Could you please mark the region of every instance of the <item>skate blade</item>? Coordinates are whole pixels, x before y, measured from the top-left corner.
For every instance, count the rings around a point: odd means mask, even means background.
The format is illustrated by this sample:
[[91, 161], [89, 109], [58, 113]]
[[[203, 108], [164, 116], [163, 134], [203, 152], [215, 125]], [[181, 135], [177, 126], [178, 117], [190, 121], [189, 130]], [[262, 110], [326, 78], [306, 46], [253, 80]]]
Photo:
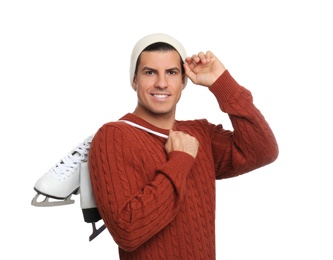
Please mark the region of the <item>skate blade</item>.
[[31, 205], [38, 207], [46, 207], [59, 206], [73, 204], [75, 201], [72, 199], [71, 198], [72, 195], [71, 195], [63, 200], [54, 200], [50, 201], [50, 198], [46, 196], [45, 197], [44, 200], [40, 201], [38, 201], [39, 196], [45, 196], [37, 193], [33, 199], [32, 200]]
[[104, 223], [101, 227], [100, 226], [97, 230], [95, 222], [92, 222], [92, 226], [93, 230], [92, 234], [89, 237], [89, 241], [91, 241], [95, 238], [102, 232], [104, 231], [106, 227]]

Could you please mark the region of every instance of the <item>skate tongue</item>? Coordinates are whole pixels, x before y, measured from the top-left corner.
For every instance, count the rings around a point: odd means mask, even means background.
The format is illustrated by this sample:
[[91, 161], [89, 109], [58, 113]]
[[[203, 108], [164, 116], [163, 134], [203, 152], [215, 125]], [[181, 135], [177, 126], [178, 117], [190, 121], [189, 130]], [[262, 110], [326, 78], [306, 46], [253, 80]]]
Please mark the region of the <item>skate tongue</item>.
[[72, 157], [75, 158], [80, 159], [82, 155], [85, 155], [78, 152], [79, 151], [75, 151], [71, 153]]
[[88, 155], [92, 138], [93, 138], [93, 135], [91, 135], [82, 143], [75, 148], [62, 159], [53, 167], [49, 170], [49, 173], [53, 174], [56, 176], [61, 176], [65, 174], [68, 175], [72, 174], [77, 168], [81, 162], [86, 162], [88, 159]]
[[93, 137], [93, 136], [94, 135], [90, 136], [81, 144], [74, 149], [71, 153], [72, 156], [76, 158], [81, 160], [82, 161], [86, 161], [87, 159], [88, 154], [90, 147], [91, 142]]

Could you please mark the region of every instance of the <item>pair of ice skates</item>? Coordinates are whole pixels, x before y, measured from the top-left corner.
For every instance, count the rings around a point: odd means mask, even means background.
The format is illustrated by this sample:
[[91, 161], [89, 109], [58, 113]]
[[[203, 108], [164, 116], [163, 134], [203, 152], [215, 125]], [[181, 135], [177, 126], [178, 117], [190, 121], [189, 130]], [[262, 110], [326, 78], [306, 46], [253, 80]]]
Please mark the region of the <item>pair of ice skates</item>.
[[99, 235], [105, 228], [104, 224], [97, 229], [96, 224], [101, 218], [96, 205], [91, 186], [88, 164], [88, 155], [93, 134], [76, 147], [40, 178], [39, 178], [34, 187], [34, 189], [37, 193], [32, 200], [31, 205], [39, 207], [47, 207], [73, 204], [75, 201], [71, 198], [73, 194], [80, 194], [80, 204], [85, 222], [92, 224], [93, 231], [89, 238], [89, 242]]
[[[89, 241], [93, 240], [96, 237], [106, 228], [104, 224], [97, 229], [96, 224], [101, 218], [96, 205], [91, 185], [88, 164], [88, 157], [90, 146], [93, 136], [93, 134], [76, 147], [40, 178], [39, 178], [34, 187], [34, 189], [37, 193], [30, 203], [35, 206], [42, 207], [56, 206], [72, 204], [75, 202], [70, 198], [74, 194], [80, 194], [80, 204], [85, 222], [92, 224], [93, 232], [89, 237]], [[118, 120], [150, 133], [167, 139], [168, 136], [144, 127], [129, 121], [123, 120]], [[44, 196], [44, 200], [39, 199]]]

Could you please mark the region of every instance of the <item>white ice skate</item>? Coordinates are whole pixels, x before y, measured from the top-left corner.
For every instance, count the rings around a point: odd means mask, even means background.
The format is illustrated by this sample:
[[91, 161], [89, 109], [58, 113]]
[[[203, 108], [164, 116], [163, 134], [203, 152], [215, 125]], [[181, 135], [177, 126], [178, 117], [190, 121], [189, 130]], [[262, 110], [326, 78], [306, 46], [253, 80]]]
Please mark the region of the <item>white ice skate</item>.
[[[42, 207], [66, 205], [75, 203], [71, 198], [72, 194], [79, 194], [80, 190], [80, 175], [81, 163], [88, 161], [88, 156], [90, 145], [93, 135], [88, 137], [85, 141], [77, 146], [46, 173], [40, 178], [39, 178], [34, 187], [34, 189], [37, 193], [30, 203], [34, 206]], [[45, 196], [44, 200], [39, 200], [39, 196]]]

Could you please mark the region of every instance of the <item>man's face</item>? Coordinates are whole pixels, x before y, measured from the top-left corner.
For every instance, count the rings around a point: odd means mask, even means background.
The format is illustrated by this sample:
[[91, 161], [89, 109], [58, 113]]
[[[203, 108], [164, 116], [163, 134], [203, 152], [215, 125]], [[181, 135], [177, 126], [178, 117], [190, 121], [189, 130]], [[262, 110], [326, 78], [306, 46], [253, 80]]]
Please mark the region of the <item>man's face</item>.
[[138, 98], [138, 105], [135, 112], [146, 116], [148, 115], [175, 116], [176, 105], [180, 98], [184, 85], [182, 78], [180, 59], [179, 55], [177, 51], [169, 51], [165, 52], [157, 51], [141, 52], [140, 62], [138, 65], [137, 73], [134, 78], [133, 87], [136, 90]]

